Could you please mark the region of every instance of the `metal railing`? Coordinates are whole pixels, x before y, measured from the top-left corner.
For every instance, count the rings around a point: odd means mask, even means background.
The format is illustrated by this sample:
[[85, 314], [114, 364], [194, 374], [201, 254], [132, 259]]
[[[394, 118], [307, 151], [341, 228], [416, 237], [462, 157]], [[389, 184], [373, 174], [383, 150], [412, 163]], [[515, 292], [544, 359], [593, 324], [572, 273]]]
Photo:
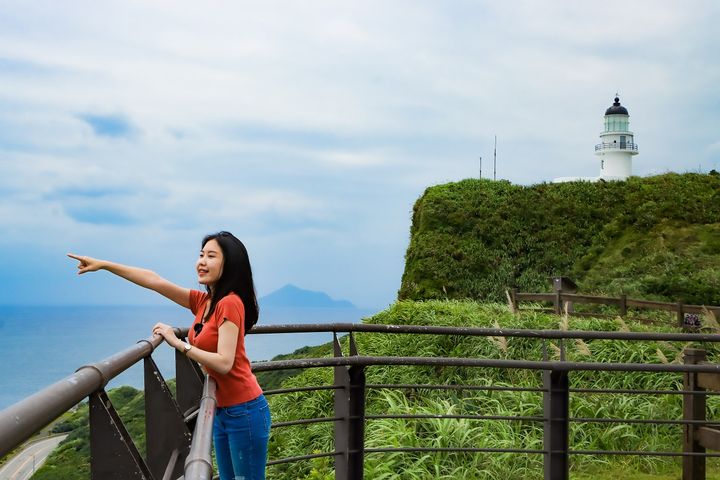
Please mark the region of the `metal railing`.
[[[73, 374], [0, 412], [0, 456], [4, 456], [51, 422], [87, 397], [89, 405], [90, 440], [91, 458], [90, 471], [93, 479], [133, 478], [150, 479], [177, 479], [184, 475], [187, 480], [210, 479], [212, 474], [210, 439], [215, 408], [215, 385], [213, 380], [203, 375], [196, 364], [176, 351], [176, 397], [172, 395], [151, 355], [154, 350], [162, 341], [161, 337], [153, 336], [98, 363], [82, 366]], [[108, 382], [141, 360], [144, 364], [144, 380], [146, 457], [141, 455], [105, 391]], [[176, 329], [176, 334], [184, 338], [188, 329]]]
[[[324, 417], [290, 419], [272, 424], [274, 432], [290, 426], [318, 423], [333, 423], [333, 450], [324, 452], [301, 452], [296, 456], [270, 459], [269, 468], [324, 457], [333, 459], [336, 480], [356, 480], [363, 479], [365, 456], [401, 452], [459, 452], [483, 454], [503, 453], [541, 456], [545, 480], [567, 479], [572, 456], [609, 455], [680, 457], [687, 466], [684, 480], [704, 479], [704, 458], [720, 456], [704, 450], [720, 448], [720, 433], [711, 428], [717, 423], [705, 418], [705, 388], [716, 384], [720, 390], [720, 365], [704, 363], [704, 355], [689, 349], [686, 364], [576, 362], [566, 360], [564, 340], [661, 341], [706, 344], [720, 343], [720, 335], [697, 333], [654, 333], [507, 329], [489, 328], [361, 324], [318, 324], [308, 325], [256, 326], [250, 334], [325, 332], [332, 333], [332, 356], [253, 363], [254, 372], [316, 368], [333, 368], [333, 384], [265, 391], [268, 396], [301, 392], [332, 391], [333, 409]], [[101, 362], [81, 367], [75, 374], [0, 412], [0, 455], [4, 455], [87, 396], [90, 402], [91, 478], [196, 479], [212, 479], [212, 463], [210, 453], [212, 421], [215, 409], [214, 382], [203, 380], [197, 366], [180, 353], [176, 355], [177, 393], [174, 399], [150, 355], [161, 339], [149, 338]], [[365, 445], [366, 423], [394, 418], [524, 422], [542, 425], [542, 448], [467, 446], [428, 447]], [[480, 414], [418, 414], [410, 412], [366, 413], [367, 392], [382, 389], [498, 391], [512, 393], [533, 392], [541, 396], [542, 415], [504, 415], [487, 411]], [[356, 336], [367, 334], [437, 335], [534, 339], [544, 344], [542, 360], [493, 358], [364, 356], [359, 350]], [[537, 371], [543, 376], [538, 386], [450, 384], [366, 384], [366, 370], [380, 366], [414, 366], [488, 368]], [[575, 423], [673, 425], [684, 430], [678, 434], [677, 451], [611, 450], [572, 448], [569, 426]], [[571, 396], [589, 394], [682, 395], [685, 415], [681, 418], [632, 418], [574, 417], [570, 415]], [[104, 391], [108, 381], [142, 358], [145, 368], [145, 392], [147, 456], [141, 457]], [[684, 387], [676, 389], [607, 389], [570, 384], [576, 373], [583, 372], [662, 372], [683, 377]], [[560, 345], [559, 360], [550, 360], [546, 346], [551, 339]], [[183, 337], [188, 330], [176, 331]], [[337, 334], [348, 334], [344, 341]]]
[[595, 151], [612, 150], [629, 150], [634, 152], [638, 152], [638, 145], [634, 143], [630, 142], [620, 142], [618, 143], [601, 143], [595, 145]]
[[[568, 479], [571, 456], [621, 455], [632, 456], [678, 457], [688, 464], [704, 464], [705, 457], [719, 457], [719, 453], [706, 453], [691, 442], [696, 433], [717, 424], [697, 414], [681, 418], [633, 418], [571, 417], [569, 405], [572, 394], [682, 395], [686, 406], [707, 393], [693, 386], [680, 389], [658, 389], [648, 390], [585, 388], [569, 387], [573, 373], [585, 371], [608, 372], [658, 372], [681, 375], [688, 386], [693, 375], [712, 374], [720, 380], [720, 365], [690, 362], [685, 364], [613, 363], [566, 361], [562, 341], [568, 339], [636, 341], [651, 341], [715, 343], [720, 341], [720, 335], [692, 333], [653, 333], [467, 328], [457, 327], [355, 324], [303, 325], [256, 327], [255, 334], [328, 331], [333, 333], [333, 357], [260, 362], [253, 365], [256, 372], [288, 369], [333, 368], [333, 384], [268, 391], [267, 396], [321, 390], [332, 390], [334, 410], [324, 417], [295, 419], [272, 424], [274, 429], [316, 423], [334, 423], [334, 450], [270, 460], [269, 465], [279, 465], [326, 457], [334, 458], [335, 478], [339, 480], [358, 480], [363, 478], [365, 454], [428, 452], [502, 453], [543, 456], [544, 479]], [[419, 448], [405, 446], [368, 448], [365, 444], [364, 435], [366, 423], [390, 418], [415, 419], [427, 418], [534, 422], [542, 424], [543, 449], [532, 449], [519, 447], [493, 448], [480, 446], [472, 447]], [[355, 336], [365, 333], [505, 337], [530, 338], [545, 342], [556, 339], [561, 345], [560, 360], [518, 360], [510, 359], [364, 356], [359, 354]], [[386, 414], [374, 415], [365, 413], [367, 391], [380, 388], [493, 391], [534, 392], [542, 395], [542, 416], [484, 415], [446, 415]], [[542, 386], [536, 388], [490, 385], [393, 385], [365, 384], [366, 369], [388, 365], [402, 366], [465, 367], [534, 370], [542, 372]], [[678, 451], [573, 449], [570, 443], [570, 427], [571, 423], [674, 425], [684, 430], [677, 437]], [[338, 333], [348, 333], [349, 355], [343, 355]], [[684, 480], [697, 480], [704, 477], [697, 466]]]

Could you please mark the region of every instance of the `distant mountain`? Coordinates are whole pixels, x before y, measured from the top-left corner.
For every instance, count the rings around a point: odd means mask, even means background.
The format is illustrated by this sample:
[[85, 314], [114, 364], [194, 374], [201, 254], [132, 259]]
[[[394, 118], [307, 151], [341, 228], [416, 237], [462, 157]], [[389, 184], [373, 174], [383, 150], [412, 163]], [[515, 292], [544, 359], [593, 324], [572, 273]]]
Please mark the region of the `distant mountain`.
[[262, 307], [283, 307], [306, 308], [356, 308], [352, 303], [346, 300], [335, 300], [325, 293], [305, 290], [291, 284], [289, 284], [267, 295], [260, 298], [259, 302]]

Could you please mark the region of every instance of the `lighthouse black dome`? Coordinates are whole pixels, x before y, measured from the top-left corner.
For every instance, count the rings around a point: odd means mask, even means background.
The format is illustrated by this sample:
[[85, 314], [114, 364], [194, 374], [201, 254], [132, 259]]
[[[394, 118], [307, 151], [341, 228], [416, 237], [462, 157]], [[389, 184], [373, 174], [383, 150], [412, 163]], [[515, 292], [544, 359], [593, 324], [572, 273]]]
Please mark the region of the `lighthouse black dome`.
[[605, 115], [617, 115], [615, 114], [629, 115], [627, 109], [621, 105], [619, 101], [619, 97], [615, 96], [613, 105], [606, 110]]

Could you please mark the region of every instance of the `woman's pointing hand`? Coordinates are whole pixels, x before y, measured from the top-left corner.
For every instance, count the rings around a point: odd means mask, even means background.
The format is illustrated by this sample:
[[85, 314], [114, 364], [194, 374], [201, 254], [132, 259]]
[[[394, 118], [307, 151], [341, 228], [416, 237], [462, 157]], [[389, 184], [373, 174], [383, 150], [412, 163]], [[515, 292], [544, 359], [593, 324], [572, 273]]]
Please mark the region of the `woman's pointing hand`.
[[79, 263], [77, 267], [78, 269], [78, 274], [83, 274], [83, 273], [96, 271], [102, 268], [102, 262], [98, 260], [91, 257], [83, 256], [75, 255], [77, 254], [68, 253], [67, 256], [78, 261]]

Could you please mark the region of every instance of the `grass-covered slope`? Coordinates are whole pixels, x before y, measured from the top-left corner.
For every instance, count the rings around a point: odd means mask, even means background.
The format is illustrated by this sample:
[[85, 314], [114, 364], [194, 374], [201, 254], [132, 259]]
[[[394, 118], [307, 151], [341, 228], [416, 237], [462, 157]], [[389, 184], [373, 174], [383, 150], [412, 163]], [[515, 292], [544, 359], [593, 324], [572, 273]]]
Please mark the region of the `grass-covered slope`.
[[578, 182], [521, 186], [504, 181], [468, 180], [428, 188], [415, 205], [409, 246], [399, 295], [399, 299], [453, 299], [504, 300], [504, 288], [516, 287], [523, 291], [547, 291], [549, 276], [564, 275], [574, 277], [582, 291], [612, 294], [626, 293], [630, 296], [705, 304], [720, 304], [720, 175], [667, 174], [653, 177], [633, 177], [624, 182]]
[[720, 305], [720, 223], [687, 225], [668, 223], [662, 223], [646, 231], [629, 229], [609, 243], [603, 252], [582, 275], [582, 285], [585, 290], [618, 294], [624, 291], [638, 295], [642, 298], [659, 298], [671, 300], [682, 300], [687, 303], [711, 305]]
[[[404, 447], [465, 447], [542, 449], [542, 422], [524, 421], [424, 419], [375, 419], [366, 421], [365, 448]], [[404, 301], [366, 321], [372, 323], [553, 329], [646, 331], [650, 328], [627, 318], [626, 323], [614, 319], [565, 318], [534, 312], [512, 315], [503, 304], [483, 304], [467, 301]], [[542, 455], [461, 453], [402, 453], [368, 453], [365, 462], [365, 479], [542, 479]], [[410, 390], [380, 389], [368, 391], [366, 414], [460, 414], [543, 416], [543, 405], [541, 392], [466, 391], [442, 391], [419, 388]], [[365, 334], [354, 334], [361, 355], [496, 358], [542, 360], [541, 342], [531, 339]], [[540, 371], [442, 367], [376, 367], [366, 368], [367, 384], [453, 384], [537, 387], [543, 385]], [[575, 449], [677, 451], [682, 448], [682, 429], [677, 425], [575, 423], [571, 425], [571, 447]], [[570, 402], [571, 417], [602, 417], [632, 419], [678, 419], [682, 417], [681, 395], [635, 395], [574, 393]], [[572, 456], [572, 478], [597, 479], [677, 478], [679, 460], [641, 456]], [[566, 341], [566, 355], [569, 360], [603, 362], [678, 362], [684, 344], [661, 342]], [[321, 423], [272, 430], [270, 457], [279, 458], [333, 450], [333, 424]], [[605, 372], [576, 372], [570, 374], [571, 387], [662, 390], [682, 388], [682, 376], [669, 374]], [[323, 391], [271, 396], [271, 409], [274, 423], [302, 418], [333, 417], [333, 392]], [[334, 479], [331, 459], [320, 459], [268, 468], [268, 479]], [[332, 369], [311, 369], [285, 381], [284, 386], [332, 385]], [[717, 398], [709, 399], [709, 418], [718, 417]], [[552, 357], [557, 358], [559, 345], [550, 341], [548, 349]], [[716, 350], [708, 345], [710, 361], [718, 361]], [[326, 345], [324, 355], [331, 355], [331, 347]], [[667, 318], [668, 331], [674, 320]]]

